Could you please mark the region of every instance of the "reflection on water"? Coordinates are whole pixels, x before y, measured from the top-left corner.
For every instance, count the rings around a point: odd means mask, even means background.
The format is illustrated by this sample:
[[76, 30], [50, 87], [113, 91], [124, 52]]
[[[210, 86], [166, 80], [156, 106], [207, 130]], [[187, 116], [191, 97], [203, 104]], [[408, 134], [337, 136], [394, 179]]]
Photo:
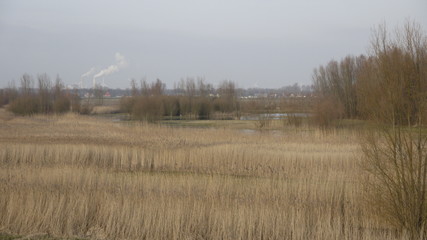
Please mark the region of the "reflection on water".
[[111, 120], [113, 122], [119, 122], [130, 121], [131, 119], [131, 117], [127, 114], [99, 114], [95, 115], [92, 115], [96, 118]]
[[239, 129], [240, 132], [246, 134], [252, 135], [255, 134], [259, 134], [266, 133], [274, 135], [279, 136], [283, 135], [284, 133], [283, 131], [275, 130], [262, 130], [246, 129]]
[[250, 134], [254, 134], [258, 131], [251, 129], [241, 129], [240, 131], [243, 133]]
[[259, 114], [243, 116], [240, 117], [240, 120], [250, 120], [269, 119], [282, 119], [289, 116], [300, 117], [307, 117], [311, 115], [308, 113], [274, 113], [268, 114], [270, 113], [262, 113], [264, 114]]
[[[260, 114], [257, 114], [241, 116], [239, 120], [248, 121], [254, 121], [262, 119], [267, 119], [276, 120], [283, 119], [290, 116], [295, 117], [310, 117], [312, 113], [264, 113]], [[129, 114], [101, 114], [99, 115], [95, 115], [95, 117], [106, 119], [110, 119], [113, 122], [131, 121], [132, 120]], [[248, 133], [254, 133], [257, 131], [250, 129], [243, 129], [243, 132]], [[175, 119], [174, 121], [168, 121], [167, 125], [175, 125]], [[177, 125], [182, 126], [182, 124], [177, 124]], [[176, 120], [178, 122], [180, 122], [180, 120]]]

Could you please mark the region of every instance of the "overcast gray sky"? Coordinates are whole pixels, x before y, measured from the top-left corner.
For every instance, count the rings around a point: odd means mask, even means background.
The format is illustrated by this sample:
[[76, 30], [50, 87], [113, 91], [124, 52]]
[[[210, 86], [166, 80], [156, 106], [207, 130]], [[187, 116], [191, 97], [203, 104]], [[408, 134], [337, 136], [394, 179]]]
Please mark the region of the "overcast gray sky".
[[239, 87], [267, 87], [276, 88], [295, 83], [311, 84], [312, 69], [334, 58], [338, 60], [348, 54], [358, 55], [367, 52], [372, 27], [385, 22], [391, 29], [409, 18], [420, 23], [425, 32], [427, 25], [427, 0], [308, 0], [304, 1], [266, 0], [135, 0], [131, 1], [105, 0], [75, 0], [71, 1], [49, 0], [0, 0], [0, 87], [6, 87], [11, 80], [18, 82], [23, 73], [34, 75], [47, 72], [53, 79], [58, 73], [66, 84], [79, 84], [82, 75], [93, 68], [92, 72], [83, 78], [85, 86], [89, 86], [95, 74], [110, 87], [129, 88], [129, 78], [140, 79], [144, 76], [149, 82], [159, 78], [170, 88], [182, 78], [199, 76], [216, 85], [224, 79], [235, 81]]

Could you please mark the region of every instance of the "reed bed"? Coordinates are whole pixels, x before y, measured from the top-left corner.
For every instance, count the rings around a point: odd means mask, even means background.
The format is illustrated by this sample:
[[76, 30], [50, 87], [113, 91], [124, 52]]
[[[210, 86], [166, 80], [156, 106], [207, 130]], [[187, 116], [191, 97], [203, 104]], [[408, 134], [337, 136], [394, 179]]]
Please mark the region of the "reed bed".
[[94, 239], [401, 239], [394, 229], [374, 217], [365, 208], [361, 193], [364, 180], [358, 167], [360, 155], [357, 132], [350, 130], [339, 130], [328, 132], [311, 129], [284, 129], [280, 131], [251, 132], [229, 129], [208, 129], [174, 128], [157, 125], [114, 123], [98, 119], [73, 115], [42, 117], [4, 119], [0, 126], [0, 232], [21, 235], [44, 233], [58, 237], [74, 237]]

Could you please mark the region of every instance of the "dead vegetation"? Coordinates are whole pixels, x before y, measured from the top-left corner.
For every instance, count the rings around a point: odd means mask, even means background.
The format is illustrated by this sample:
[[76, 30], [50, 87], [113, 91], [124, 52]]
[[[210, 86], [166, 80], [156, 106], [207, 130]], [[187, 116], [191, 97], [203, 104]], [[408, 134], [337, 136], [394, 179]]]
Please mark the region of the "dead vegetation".
[[360, 190], [358, 161], [360, 152], [356, 133], [349, 130], [329, 131], [311, 130], [251, 133], [230, 129], [205, 129], [173, 128], [155, 125], [139, 124], [119, 124], [71, 114], [62, 116], [39, 116], [9, 119], [0, 125], [0, 232], [25, 236], [44, 233], [50, 236], [101, 239], [401, 239], [393, 227], [376, 218], [366, 211], [360, 198]]

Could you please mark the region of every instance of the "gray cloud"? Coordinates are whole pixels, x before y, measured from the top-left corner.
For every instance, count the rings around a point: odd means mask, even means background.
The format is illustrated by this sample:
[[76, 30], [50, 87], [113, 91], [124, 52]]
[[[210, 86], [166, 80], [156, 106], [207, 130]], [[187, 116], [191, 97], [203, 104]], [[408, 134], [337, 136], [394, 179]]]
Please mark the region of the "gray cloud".
[[[399, 1], [377, 0], [342, 1], [336, 0], [314, 1], [251, 0], [217, 1], [184, 0], [180, 1], [157, 0], [129, 1], [118, 5], [117, 1], [108, 0], [100, 1], [65, 1], [48, 0], [41, 2], [17, 0], [5, 0], [0, 3], [0, 70], [0, 87], [7, 86], [7, 81], [19, 79], [23, 73], [36, 74], [45, 72], [52, 76], [59, 73], [66, 83], [75, 84], [90, 76], [104, 77], [110, 87], [128, 87], [128, 79], [146, 76], [149, 81], [159, 78], [170, 87], [183, 76], [204, 76], [207, 81], [215, 84], [225, 79], [236, 81], [242, 87], [260, 86], [277, 87], [295, 83], [310, 84], [312, 69], [332, 58], [339, 59], [348, 54], [358, 54], [365, 53], [369, 43], [370, 29], [385, 20], [391, 27], [409, 17], [427, 27], [427, 2], [419, 0]], [[117, 50], [132, 63], [124, 69], [118, 60], [111, 65], [111, 58]], [[90, 66], [99, 71], [87, 73]]]

